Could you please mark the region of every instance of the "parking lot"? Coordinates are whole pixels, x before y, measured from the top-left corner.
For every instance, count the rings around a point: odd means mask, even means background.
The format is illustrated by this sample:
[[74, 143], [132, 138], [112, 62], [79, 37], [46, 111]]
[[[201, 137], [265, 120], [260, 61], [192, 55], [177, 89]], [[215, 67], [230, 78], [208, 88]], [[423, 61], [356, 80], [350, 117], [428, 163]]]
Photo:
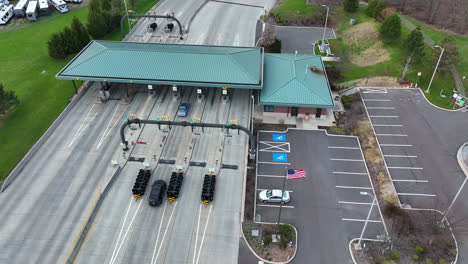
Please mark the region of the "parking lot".
[[429, 208], [444, 211], [447, 207], [465, 177], [457, 163], [455, 156], [459, 146], [468, 139], [468, 135], [461, 133], [468, 124], [467, 113], [442, 110], [432, 106], [426, 102], [419, 91], [415, 89], [403, 89], [361, 88], [361, 96], [384, 156], [385, 162], [401, 202], [414, 208]]
[[[291, 201], [283, 206], [280, 222], [294, 223], [299, 232], [298, 239], [299, 249], [295, 259], [295, 263], [305, 263], [312, 258], [318, 263], [349, 263], [348, 243], [351, 239], [359, 237], [373, 201], [374, 193], [357, 139], [353, 137], [328, 135], [323, 131], [290, 130], [284, 133], [260, 131], [258, 136], [257, 182], [256, 183], [257, 193], [265, 189], [281, 189], [287, 169], [305, 169], [307, 174], [306, 179], [286, 180], [285, 190], [290, 191]], [[375, 239], [386, 233], [378, 206], [374, 203], [364, 238]], [[279, 205], [273, 204], [265, 204], [259, 201], [257, 196], [255, 214], [255, 221], [273, 223], [278, 221]], [[325, 254], [331, 248], [336, 249], [336, 254], [332, 256]], [[367, 192], [367, 195], [360, 192]]]

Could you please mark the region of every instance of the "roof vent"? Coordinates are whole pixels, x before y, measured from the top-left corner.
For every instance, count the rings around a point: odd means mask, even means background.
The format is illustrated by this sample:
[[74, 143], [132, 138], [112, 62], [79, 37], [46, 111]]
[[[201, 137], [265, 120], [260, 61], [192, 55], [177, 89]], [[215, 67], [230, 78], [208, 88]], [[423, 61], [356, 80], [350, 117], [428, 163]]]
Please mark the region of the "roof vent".
[[315, 66], [311, 66], [310, 68], [309, 66], [309, 70], [312, 72], [319, 74], [323, 74], [323, 71], [317, 67]]

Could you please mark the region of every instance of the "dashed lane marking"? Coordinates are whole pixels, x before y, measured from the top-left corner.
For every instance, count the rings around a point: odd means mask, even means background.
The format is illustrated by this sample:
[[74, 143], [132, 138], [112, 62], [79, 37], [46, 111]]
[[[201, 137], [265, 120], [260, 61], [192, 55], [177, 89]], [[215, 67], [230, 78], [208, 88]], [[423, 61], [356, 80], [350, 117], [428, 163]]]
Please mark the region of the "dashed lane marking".
[[[278, 208], [281, 206], [279, 205], [269, 205], [263, 204], [259, 204], [256, 206], [267, 207], [271, 207]], [[292, 206], [289, 206], [283, 205], [280, 207], [284, 208], [288, 208], [292, 209], [296, 207]]]
[[386, 154], [382, 155], [385, 157], [400, 158], [416, 158], [419, 156], [411, 155], [384, 155]]
[[414, 145], [406, 144], [380, 144], [380, 146], [395, 147], [411, 147]]
[[404, 134], [375, 134], [378, 136], [388, 136], [403, 137], [408, 137], [408, 135]]
[[364, 202], [359, 202], [343, 201], [338, 201], [339, 204], [347, 204], [362, 205], [372, 205], [372, 203]]
[[257, 175], [257, 177], [264, 177], [279, 178], [284, 178], [285, 176], [270, 175]]
[[374, 118], [399, 118], [399, 116], [391, 116], [377, 115], [369, 115], [369, 117]]
[[404, 125], [390, 124], [373, 124], [374, 127], [387, 127], [385, 126], [392, 127], [401, 127]]
[[347, 147], [333, 146], [328, 146], [328, 148], [335, 149], [361, 149], [358, 147]]
[[[268, 190], [270, 189], [258, 188], [257, 187], [257, 191], [261, 191]], [[291, 193], [295, 191], [289, 190], [284, 190], [287, 192], [291, 192]]]
[[388, 102], [392, 100], [388, 99], [364, 99], [366, 98], [362, 99], [365, 101], [380, 101], [385, 102], [383, 101]]
[[378, 109], [391, 110], [396, 108], [394, 107], [367, 107], [367, 109]]
[[264, 164], [268, 164], [283, 165], [291, 165], [290, 163], [280, 162], [265, 162], [259, 161], [257, 163]]

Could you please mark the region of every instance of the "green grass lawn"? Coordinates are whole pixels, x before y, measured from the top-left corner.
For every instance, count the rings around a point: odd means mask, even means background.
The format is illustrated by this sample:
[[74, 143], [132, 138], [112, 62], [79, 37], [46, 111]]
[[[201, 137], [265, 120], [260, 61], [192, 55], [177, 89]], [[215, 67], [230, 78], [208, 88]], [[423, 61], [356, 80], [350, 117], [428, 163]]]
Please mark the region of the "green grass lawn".
[[[69, 26], [74, 15], [84, 23], [87, 19], [88, 7], [83, 8], [32, 23], [22, 25], [16, 30], [0, 32], [0, 79], [6, 90], [14, 90], [20, 99], [20, 104], [14, 113], [6, 117], [2, 118], [0, 132], [0, 180], [4, 179], [17, 163], [40, 137], [68, 104], [68, 100], [73, 94], [74, 90], [70, 81], [55, 80], [55, 74], [64, 67], [73, 56], [60, 60], [55, 60], [49, 57], [46, 44], [51, 34], [61, 31], [65, 26]], [[146, 13], [157, 1], [153, 0], [141, 0], [137, 2], [136, 11], [140, 14]], [[120, 29], [116, 29], [113, 33], [104, 39], [120, 40]]]
[[291, 19], [298, 19], [312, 16], [312, 15], [316, 14], [320, 7], [311, 5], [306, 5], [306, 0], [280, 0], [278, 6], [272, 12], [277, 14], [284, 19], [288, 20]]

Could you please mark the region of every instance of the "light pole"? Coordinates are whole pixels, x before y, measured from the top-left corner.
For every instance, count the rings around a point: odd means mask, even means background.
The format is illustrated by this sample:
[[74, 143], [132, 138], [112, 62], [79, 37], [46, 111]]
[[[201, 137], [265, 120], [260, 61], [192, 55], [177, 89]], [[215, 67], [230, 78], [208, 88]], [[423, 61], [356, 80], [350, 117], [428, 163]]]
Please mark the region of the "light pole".
[[436, 48], [440, 48], [441, 49], [441, 53], [438, 60], [434, 71], [432, 76], [428, 87], [426, 91], [424, 92], [426, 93], [430, 93], [430, 88], [435, 75], [440, 62], [445, 49], [442, 47], [438, 45], [433, 46]]
[[370, 217], [374, 204], [376, 200], [376, 198], [371, 194], [367, 192], [360, 192], [360, 195], [365, 196], [370, 196], [372, 200], [372, 203], [369, 211], [363, 228], [359, 239], [357, 244], [356, 247], [357, 250], [362, 250], [362, 247], [361, 242]]
[[325, 5], [321, 5], [321, 6], [326, 8], [327, 10], [325, 24], [323, 34], [322, 41], [322, 45], [324, 45], [324, 42], [326, 30], [328, 18], [329, 11], [329, 7]]
[[130, 21], [128, 15], [129, 15], [127, 5], [126, 0], [123, 0], [126, 11], [127, 19], [129, 28], [129, 32], [130, 32], [131, 26]]
[[282, 206], [284, 202], [284, 198], [285, 186], [286, 180], [288, 176], [288, 169], [286, 165], [285, 170], [285, 175], [283, 181], [281, 196], [281, 200], [279, 210], [278, 220], [277, 224], [278, 226], [278, 230], [280, 230], [280, 220], [281, 216]]

